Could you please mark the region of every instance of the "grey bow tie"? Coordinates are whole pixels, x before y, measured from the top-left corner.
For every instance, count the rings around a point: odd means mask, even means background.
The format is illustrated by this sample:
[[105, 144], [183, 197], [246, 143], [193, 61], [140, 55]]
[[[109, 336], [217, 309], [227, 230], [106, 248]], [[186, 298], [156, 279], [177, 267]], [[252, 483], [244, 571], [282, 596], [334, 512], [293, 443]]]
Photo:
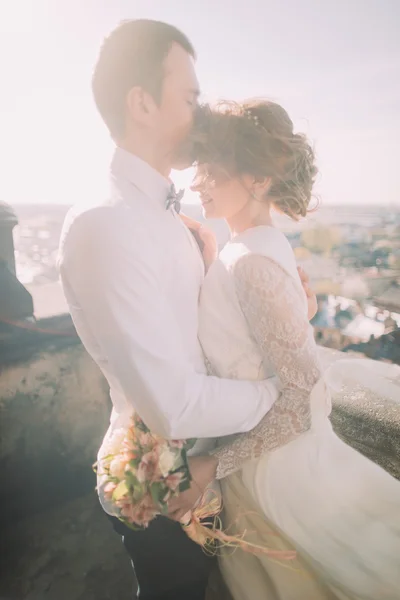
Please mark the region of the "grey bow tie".
[[184, 195], [184, 190], [180, 190], [177, 192], [175, 187], [174, 184], [172, 184], [166, 200], [166, 209], [174, 208], [177, 213], [179, 213], [181, 208], [181, 201]]

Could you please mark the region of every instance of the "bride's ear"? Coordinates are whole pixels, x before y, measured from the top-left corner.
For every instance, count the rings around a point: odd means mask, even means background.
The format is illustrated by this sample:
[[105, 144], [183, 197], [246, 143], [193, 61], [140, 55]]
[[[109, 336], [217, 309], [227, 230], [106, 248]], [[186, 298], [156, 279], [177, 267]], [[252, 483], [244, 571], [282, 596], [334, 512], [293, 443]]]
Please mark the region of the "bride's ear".
[[261, 197], [267, 195], [271, 186], [272, 182], [272, 178], [270, 177], [266, 177], [262, 178], [254, 178], [253, 185], [252, 187], [254, 196], [259, 197]]

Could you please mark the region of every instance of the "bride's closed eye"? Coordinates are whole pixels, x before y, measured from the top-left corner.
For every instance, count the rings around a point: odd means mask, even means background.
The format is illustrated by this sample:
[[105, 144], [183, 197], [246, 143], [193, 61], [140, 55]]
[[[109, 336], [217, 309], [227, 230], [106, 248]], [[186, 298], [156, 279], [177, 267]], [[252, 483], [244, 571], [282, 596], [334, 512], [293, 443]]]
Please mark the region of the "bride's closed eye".
[[199, 190], [200, 188], [204, 188], [208, 180], [209, 174], [208, 176], [209, 171], [202, 165], [198, 165], [191, 186], [192, 191], [193, 190]]

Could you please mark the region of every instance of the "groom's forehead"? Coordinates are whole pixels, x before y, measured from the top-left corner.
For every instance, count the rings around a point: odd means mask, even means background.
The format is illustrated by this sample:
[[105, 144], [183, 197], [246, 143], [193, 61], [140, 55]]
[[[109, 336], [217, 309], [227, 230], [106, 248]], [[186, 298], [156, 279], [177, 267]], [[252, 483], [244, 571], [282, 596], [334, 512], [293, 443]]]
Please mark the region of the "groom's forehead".
[[165, 75], [187, 82], [188, 90], [199, 93], [199, 85], [195, 69], [194, 58], [183, 48], [178, 44], [174, 43], [165, 59], [164, 64]]

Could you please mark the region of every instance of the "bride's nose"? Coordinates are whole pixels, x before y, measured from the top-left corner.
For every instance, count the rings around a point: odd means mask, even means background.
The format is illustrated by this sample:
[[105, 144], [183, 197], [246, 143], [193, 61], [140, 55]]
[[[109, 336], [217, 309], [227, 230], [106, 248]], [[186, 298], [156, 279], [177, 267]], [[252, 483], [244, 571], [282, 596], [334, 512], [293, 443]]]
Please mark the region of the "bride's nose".
[[195, 177], [191, 185], [190, 186], [190, 190], [193, 192], [199, 192], [201, 188], [201, 183], [198, 177]]

